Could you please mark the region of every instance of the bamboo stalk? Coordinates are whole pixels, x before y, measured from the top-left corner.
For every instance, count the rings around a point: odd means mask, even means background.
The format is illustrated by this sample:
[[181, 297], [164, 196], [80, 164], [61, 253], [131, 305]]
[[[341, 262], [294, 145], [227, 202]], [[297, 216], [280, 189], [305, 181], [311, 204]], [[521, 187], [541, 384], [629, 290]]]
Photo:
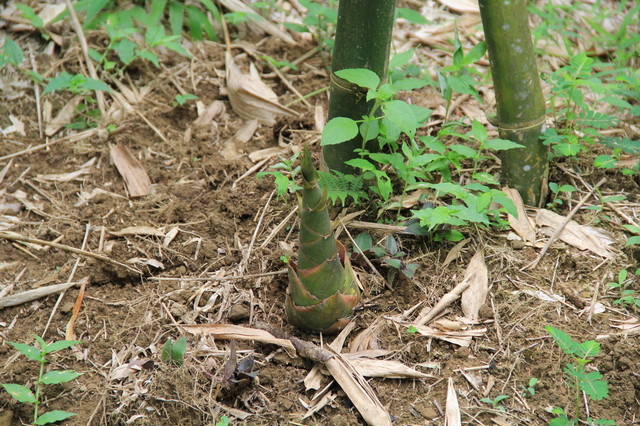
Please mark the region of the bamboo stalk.
[[502, 184], [518, 190], [526, 204], [538, 205], [542, 196], [546, 195], [546, 179], [548, 175], [548, 149], [539, 138], [545, 124], [545, 103], [541, 89], [528, 20], [526, 0], [497, 1], [491, 0], [479, 0], [480, 9], [491, 67], [496, 96], [497, 116], [493, 124], [498, 127], [500, 138], [513, 141], [526, 146], [521, 149], [514, 149], [501, 152], [502, 170]]
[[[358, 68], [366, 68], [374, 71], [383, 82], [386, 77], [394, 17], [395, 0], [340, 0], [335, 42], [333, 53], [331, 79], [331, 93], [329, 111], [329, 120], [335, 117], [345, 117], [357, 120], [370, 113], [373, 103], [366, 103], [366, 93], [358, 87], [336, 76], [335, 72], [343, 69]], [[351, 167], [344, 164], [348, 160], [356, 158], [357, 154], [354, 150], [362, 148], [362, 139], [359, 134], [352, 140], [336, 145], [325, 146], [323, 152], [324, 161], [328, 168], [344, 172], [352, 172]], [[375, 145], [370, 141], [367, 147], [374, 150]]]

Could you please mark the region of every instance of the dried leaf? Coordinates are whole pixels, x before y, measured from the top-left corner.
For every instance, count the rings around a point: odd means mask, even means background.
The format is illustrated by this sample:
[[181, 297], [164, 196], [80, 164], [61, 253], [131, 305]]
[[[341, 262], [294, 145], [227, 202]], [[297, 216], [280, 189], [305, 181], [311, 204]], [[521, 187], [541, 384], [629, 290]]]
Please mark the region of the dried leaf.
[[50, 137], [54, 135], [66, 125], [71, 123], [73, 118], [76, 114], [76, 108], [84, 98], [83, 96], [76, 96], [67, 102], [57, 115], [51, 122], [46, 125], [45, 130], [45, 134]]
[[463, 248], [470, 241], [470, 237], [465, 239], [457, 243], [450, 251], [447, 255], [442, 265], [442, 269], [446, 268], [451, 262], [459, 257]]
[[294, 111], [279, 104], [277, 96], [271, 89], [258, 78], [243, 73], [238, 67], [232, 57], [230, 52], [226, 52], [226, 77], [228, 94], [231, 105], [234, 111], [242, 117], [251, 120], [258, 120], [261, 124], [271, 125], [275, 124], [275, 118], [280, 115], [291, 116], [298, 116]]
[[91, 169], [97, 159], [95, 156], [81, 166], [78, 170], [71, 172], [67, 173], [57, 174], [37, 175], [36, 181], [47, 181], [64, 182], [68, 182], [73, 180], [81, 176], [86, 175], [91, 173]]
[[383, 360], [364, 358], [354, 358], [345, 353], [345, 356], [362, 376], [367, 377], [398, 378], [414, 378], [421, 379], [434, 377], [413, 369], [399, 362], [391, 360]]
[[[608, 246], [613, 243], [613, 240], [603, 232], [594, 228], [578, 224], [577, 222], [571, 220], [565, 227], [559, 235], [559, 239], [581, 250], [588, 250], [600, 256], [607, 258], [612, 258], [613, 256]], [[546, 209], [539, 209], [535, 221], [539, 227], [551, 227], [551, 234], [563, 222], [564, 217], [556, 213]]]
[[152, 227], [148, 226], [134, 226], [128, 227], [123, 229], [119, 231], [109, 231], [110, 234], [118, 236], [135, 235], [143, 235], [159, 237], [164, 238], [165, 234], [161, 231]]
[[534, 225], [527, 215], [522, 199], [518, 191], [515, 189], [505, 187], [501, 189], [515, 204], [518, 214], [518, 218], [513, 217], [512, 215], [508, 214], [508, 220], [511, 227], [522, 239], [526, 243], [534, 244], [536, 235]]
[[448, 378], [448, 386], [446, 406], [445, 413], [445, 426], [462, 426], [461, 418], [461, 414], [453, 380], [452, 378]]
[[276, 338], [271, 334], [266, 331], [257, 329], [227, 324], [187, 324], [181, 326], [187, 331], [193, 334], [207, 334], [219, 339], [233, 340], [254, 341], [281, 346], [285, 349], [290, 356], [296, 356], [296, 351], [293, 345], [289, 340]]
[[483, 251], [479, 249], [471, 260], [465, 272], [465, 280], [469, 280], [469, 287], [461, 294], [461, 304], [462, 310], [466, 317], [470, 319], [478, 319], [480, 307], [485, 303], [488, 290], [488, 271], [484, 259]]
[[627, 336], [635, 336], [640, 335], [640, 318], [631, 317], [631, 318], [624, 320], [611, 320], [617, 323], [617, 325], [611, 325], [612, 327], [617, 328], [622, 330], [620, 334]]
[[250, 21], [254, 27], [257, 27], [291, 45], [295, 45], [297, 44], [293, 38], [287, 33], [281, 30], [268, 20], [261, 17], [257, 12], [240, 0], [220, 0], [220, 3], [233, 12], [243, 12]]
[[228, 160], [238, 157], [240, 155], [237, 148], [251, 139], [258, 128], [258, 120], [249, 120], [228, 140], [224, 143], [224, 147], [220, 152], [223, 157]]
[[448, 8], [454, 11], [461, 13], [471, 13], [478, 14], [480, 13], [478, 1], [476, 0], [438, 0], [438, 2], [442, 4]]
[[82, 280], [68, 283], [58, 284], [42, 287], [16, 294], [4, 297], [0, 299], [0, 309], [18, 305], [39, 299], [40, 298], [59, 293], [66, 290], [71, 287], [81, 284], [88, 281], [90, 277], [84, 277]]
[[420, 335], [441, 340], [464, 347], [468, 347], [471, 343], [473, 337], [481, 337], [486, 333], [487, 329], [473, 329], [458, 331], [445, 331], [416, 323], [400, 322], [394, 321], [406, 327], [413, 326]]
[[112, 146], [110, 152], [112, 160], [121, 176], [123, 177], [130, 197], [134, 198], [148, 195], [151, 182], [143, 166], [130, 150], [124, 146], [119, 144]]
[[203, 112], [199, 114], [198, 119], [194, 120], [193, 124], [198, 127], [202, 127], [210, 125], [214, 118], [223, 113], [224, 113], [225, 109], [224, 103], [218, 100], [214, 100]]

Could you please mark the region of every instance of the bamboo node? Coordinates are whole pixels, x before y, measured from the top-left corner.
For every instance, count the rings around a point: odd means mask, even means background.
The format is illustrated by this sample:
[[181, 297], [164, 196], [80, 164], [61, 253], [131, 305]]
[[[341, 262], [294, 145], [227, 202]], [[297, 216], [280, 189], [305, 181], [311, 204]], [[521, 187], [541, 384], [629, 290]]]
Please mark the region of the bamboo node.
[[501, 130], [511, 130], [509, 131], [527, 130], [544, 125], [546, 121], [546, 116], [542, 116], [532, 120], [519, 123], [501, 123], [497, 118], [493, 117], [491, 118], [494, 120], [490, 120], [491, 124], [492, 124]]
[[332, 88], [336, 88], [341, 90], [345, 92], [352, 93], [356, 96], [358, 101], [366, 95], [367, 89], [361, 87], [342, 78], [338, 76], [332, 71], [330, 75], [330, 81]]

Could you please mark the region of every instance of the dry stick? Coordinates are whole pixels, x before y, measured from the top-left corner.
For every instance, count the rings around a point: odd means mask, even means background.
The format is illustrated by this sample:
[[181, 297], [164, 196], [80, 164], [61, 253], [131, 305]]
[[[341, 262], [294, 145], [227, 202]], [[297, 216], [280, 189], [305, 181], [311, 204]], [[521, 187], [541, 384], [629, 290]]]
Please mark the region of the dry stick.
[[[640, 228], [640, 225], [628, 216], [612, 203], [608, 201], [604, 201], [604, 204], [616, 213], [629, 224], [636, 227]], [[581, 182], [587, 189], [591, 189], [591, 186], [580, 176], [559, 165], [558, 166], [559, 168], [569, 175], [581, 181]], [[640, 232], [627, 229], [627, 231], [640, 235]]]
[[158, 277], [152, 277], [148, 278], [149, 280], [162, 281], [176, 281], [176, 280], [188, 282], [191, 281], [225, 281], [246, 279], [250, 279], [266, 277], [270, 276], [283, 275], [288, 273], [288, 269], [282, 269], [282, 270], [270, 272], [244, 275], [223, 277], [210, 277], [188, 278], [180, 278]]
[[118, 266], [132, 272], [139, 274], [141, 273], [141, 271], [125, 264], [109, 258], [105, 256], [79, 249], [66, 245], [52, 242], [35, 238], [25, 237], [13, 232], [0, 232], [0, 238], [19, 242], [23, 242], [39, 244], [49, 246], [88, 257], [94, 258], [113, 265]]
[[[72, 135], [64, 137], [39, 145], [11, 154], [0, 157], [0, 161], [12, 158], [42, 150], [47, 148], [53, 145], [64, 142], [77, 142], [84, 139], [91, 137], [100, 133], [104, 131], [103, 129], [95, 128]], [[110, 133], [113, 134], [123, 129], [125, 127], [121, 126], [115, 130]]]
[[274, 65], [267, 61], [267, 63], [278, 77], [284, 85], [288, 87], [298, 98], [301, 102], [305, 104], [306, 106], [311, 107], [311, 105], [305, 98], [288, 80], [278, 68]]
[[[95, 80], [99, 80], [98, 76], [93, 63], [89, 55], [89, 49], [83, 31], [82, 26], [72, 5], [70, 0], [65, 0], [66, 5], [72, 20], [72, 25], [78, 37], [87, 67], [91, 78]], [[95, 92], [98, 104], [102, 117], [106, 117], [106, 106], [103, 92], [97, 89]]]
[[543, 248], [535, 260], [529, 264], [520, 269], [522, 271], [527, 270], [525, 269], [535, 268], [544, 255], [548, 250], [553, 243], [555, 242], [566, 226], [571, 220], [573, 216], [577, 213], [582, 206], [590, 197], [595, 191], [599, 187], [606, 181], [606, 178], [603, 178], [592, 188], [586, 196], [581, 199], [581, 200], [558, 226], [553, 234]]
[[600, 287], [606, 280], [608, 276], [608, 272], [605, 272], [601, 281], [597, 282], [592, 298], [589, 308], [588, 322], [591, 323], [592, 318], [595, 311], [595, 308], [597, 300], [599, 295]]
[[[34, 89], [36, 104], [38, 123], [39, 137], [43, 139], [43, 129], [42, 110], [40, 102], [40, 88], [38, 84], [34, 82]], [[37, 73], [37, 63], [36, 63], [32, 47], [30, 45], [29, 53], [31, 65], [34, 72]]]
[[358, 250], [362, 253], [364, 258], [366, 262], [373, 272], [385, 281], [385, 285], [391, 290], [393, 290], [393, 289], [382, 275], [375, 267], [367, 257], [363, 253], [363, 252], [348, 230], [346, 226], [342, 221], [341, 218], [339, 221], [351, 241]]
[[271, 200], [276, 191], [274, 190], [270, 195], [264, 207], [257, 224], [247, 251], [247, 253], [240, 263], [240, 274], [243, 274], [245, 269], [247, 265], [255, 243], [258, 233]]
[[299, 207], [297, 204], [295, 207], [273, 230], [261, 245], [260, 248], [264, 248], [268, 245], [278, 232], [280, 232], [286, 225], [293, 216], [297, 213]]
[[233, 182], [232, 186], [232, 190], [235, 190], [238, 182], [249, 176], [254, 172], [261, 168], [267, 161], [271, 160], [272, 156], [270, 157], [265, 158], [253, 166], [249, 169], [242, 175]]

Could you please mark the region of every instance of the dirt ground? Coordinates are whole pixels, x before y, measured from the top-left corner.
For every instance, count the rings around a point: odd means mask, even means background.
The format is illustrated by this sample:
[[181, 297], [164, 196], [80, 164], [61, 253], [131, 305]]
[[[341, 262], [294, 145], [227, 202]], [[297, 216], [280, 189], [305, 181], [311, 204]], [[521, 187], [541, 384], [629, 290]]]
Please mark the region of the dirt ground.
[[[220, 153], [245, 122], [231, 109], [224, 87], [224, 45], [205, 42], [191, 47], [196, 59], [191, 62], [175, 54], [164, 54], [160, 72], [142, 61], [127, 70], [128, 87], [151, 89], [132, 110], [117, 120], [115, 131], [57, 143], [37, 151], [8, 158], [11, 154], [46, 142], [38, 136], [38, 116], [32, 89], [0, 105], [0, 125], [7, 127], [9, 113], [24, 122], [26, 135], [0, 138], [0, 229], [101, 255], [103, 260], [60, 248], [0, 239], [0, 290], [9, 295], [70, 281], [89, 280], [75, 324], [75, 337], [83, 343], [50, 357], [52, 369], [73, 369], [83, 375], [69, 383], [44, 387], [44, 410], [61, 409], [78, 414], [64, 424], [137, 424], [212, 425], [226, 414], [233, 424], [270, 425], [280, 424], [343, 425], [362, 424], [364, 420], [335, 383], [330, 404], [303, 420], [305, 405], [315, 393], [305, 390], [303, 380], [314, 364], [301, 358], [292, 358], [276, 346], [190, 335], [179, 324], [231, 323], [251, 327], [260, 321], [310, 342], [321, 343], [320, 336], [298, 332], [287, 324], [283, 309], [287, 280], [280, 257], [296, 247], [297, 225], [294, 214], [278, 233], [270, 234], [295, 208], [295, 199], [276, 200], [272, 178], [256, 179], [256, 174], [278, 161], [275, 155], [245, 176], [260, 160], [251, 160], [247, 154], [277, 146], [285, 157], [307, 142], [319, 153], [316, 108], [327, 113], [327, 93], [310, 98], [311, 106], [294, 105], [301, 118], [279, 120], [274, 126], [260, 125], [249, 142], [235, 146], [240, 155], [228, 160]], [[606, 260], [561, 243], [554, 244], [535, 269], [519, 270], [537, 256], [540, 248], [522, 247], [507, 240], [505, 231], [464, 229], [470, 240], [449, 265], [443, 264], [455, 243], [434, 243], [423, 237], [396, 235], [404, 251], [419, 267], [413, 279], [398, 277], [390, 288], [378, 282], [366, 267], [357, 269], [366, 291], [346, 346], [361, 331], [378, 321], [371, 348], [389, 350], [388, 357], [432, 376], [424, 379], [369, 379], [371, 385], [397, 425], [444, 424], [448, 379], [452, 377], [465, 424], [532, 425], [550, 421], [549, 408], [559, 406], [571, 411], [573, 390], [563, 381], [562, 367], [568, 360], [544, 330], [545, 325], [555, 326], [581, 341], [597, 338], [603, 349], [593, 364], [609, 383], [609, 398], [588, 404], [590, 416], [628, 425], [640, 422], [640, 349], [637, 336], [624, 336], [613, 326], [633, 313], [614, 303], [615, 294], [603, 287], [623, 269], [637, 270], [640, 251], [622, 247], [626, 237], [618, 214], [605, 210], [608, 220], [589, 210], [581, 210], [573, 219], [603, 230], [614, 237], [615, 258]], [[409, 333], [384, 318], [399, 315], [421, 302], [420, 308], [434, 305], [459, 282], [476, 248], [483, 248], [489, 275], [490, 291], [482, 322], [487, 331], [467, 348]], [[32, 385], [39, 367], [18, 354], [7, 342], [33, 343], [33, 335], [44, 335], [46, 341], [63, 340], [80, 290], [77, 285], [63, 292], [0, 310], [0, 382]], [[621, 175], [619, 170], [594, 170], [587, 157], [578, 164], [566, 163], [563, 168], [582, 167], [581, 177], [592, 185], [604, 176], [603, 195], [625, 194], [628, 200], [618, 208], [637, 221], [640, 196], [638, 182]], [[111, 159], [110, 148], [124, 145], [141, 161], [152, 183], [150, 196], [129, 198], [122, 177]], [[286, 75], [300, 93], [309, 93], [329, 84], [325, 65], [317, 54]], [[226, 108], [206, 126], [196, 126], [196, 105], [171, 106], [175, 95], [186, 89], [206, 106], [219, 99]], [[0, 425], [28, 424], [33, 409], [0, 392]], [[314, 47], [308, 40], [291, 47], [272, 39], [257, 48], [272, 57], [292, 61]], [[160, 361], [164, 342], [183, 336], [188, 342], [184, 365], [178, 367]], [[230, 361], [248, 360], [252, 356], [257, 377], [230, 383], [228, 373]], [[414, 102], [434, 109], [443, 103], [439, 94], [429, 87], [411, 95]], [[265, 79], [285, 104], [297, 98], [278, 78]], [[553, 163], [553, 182], [581, 184]], [[563, 302], [543, 300], [522, 291], [535, 290], [563, 295]], [[77, 58], [64, 51], [57, 66], [70, 70], [78, 67]], [[71, 99], [71, 95], [60, 93], [50, 96], [54, 113]], [[523, 389], [532, 377], [539, 379], [534, 395], [522, 396]], [[606, 310], [589, 316], [594, 293]], [[491, 111], [492, 106], [467, 99], [463, 102], [479, 110]], [[495, 407], [479, 399], [510, 395]], [[462, 315], [458, 302], [447, 310], [448, 319]], [[50, 142], [79, 132], [63, 129]], [[374, 213], [364, 213], [357, 220], [375, 221]], [[573, 205], [587, 192], [574, 194]], [[139, 274], [126, 269], [122, 264], [139, 269]], [[345, 233], [339, 238], [351, 248]], [[246, 67], [247, 56], [238, 59]], [[118, 233], [133, 226], [138, 230]]]

